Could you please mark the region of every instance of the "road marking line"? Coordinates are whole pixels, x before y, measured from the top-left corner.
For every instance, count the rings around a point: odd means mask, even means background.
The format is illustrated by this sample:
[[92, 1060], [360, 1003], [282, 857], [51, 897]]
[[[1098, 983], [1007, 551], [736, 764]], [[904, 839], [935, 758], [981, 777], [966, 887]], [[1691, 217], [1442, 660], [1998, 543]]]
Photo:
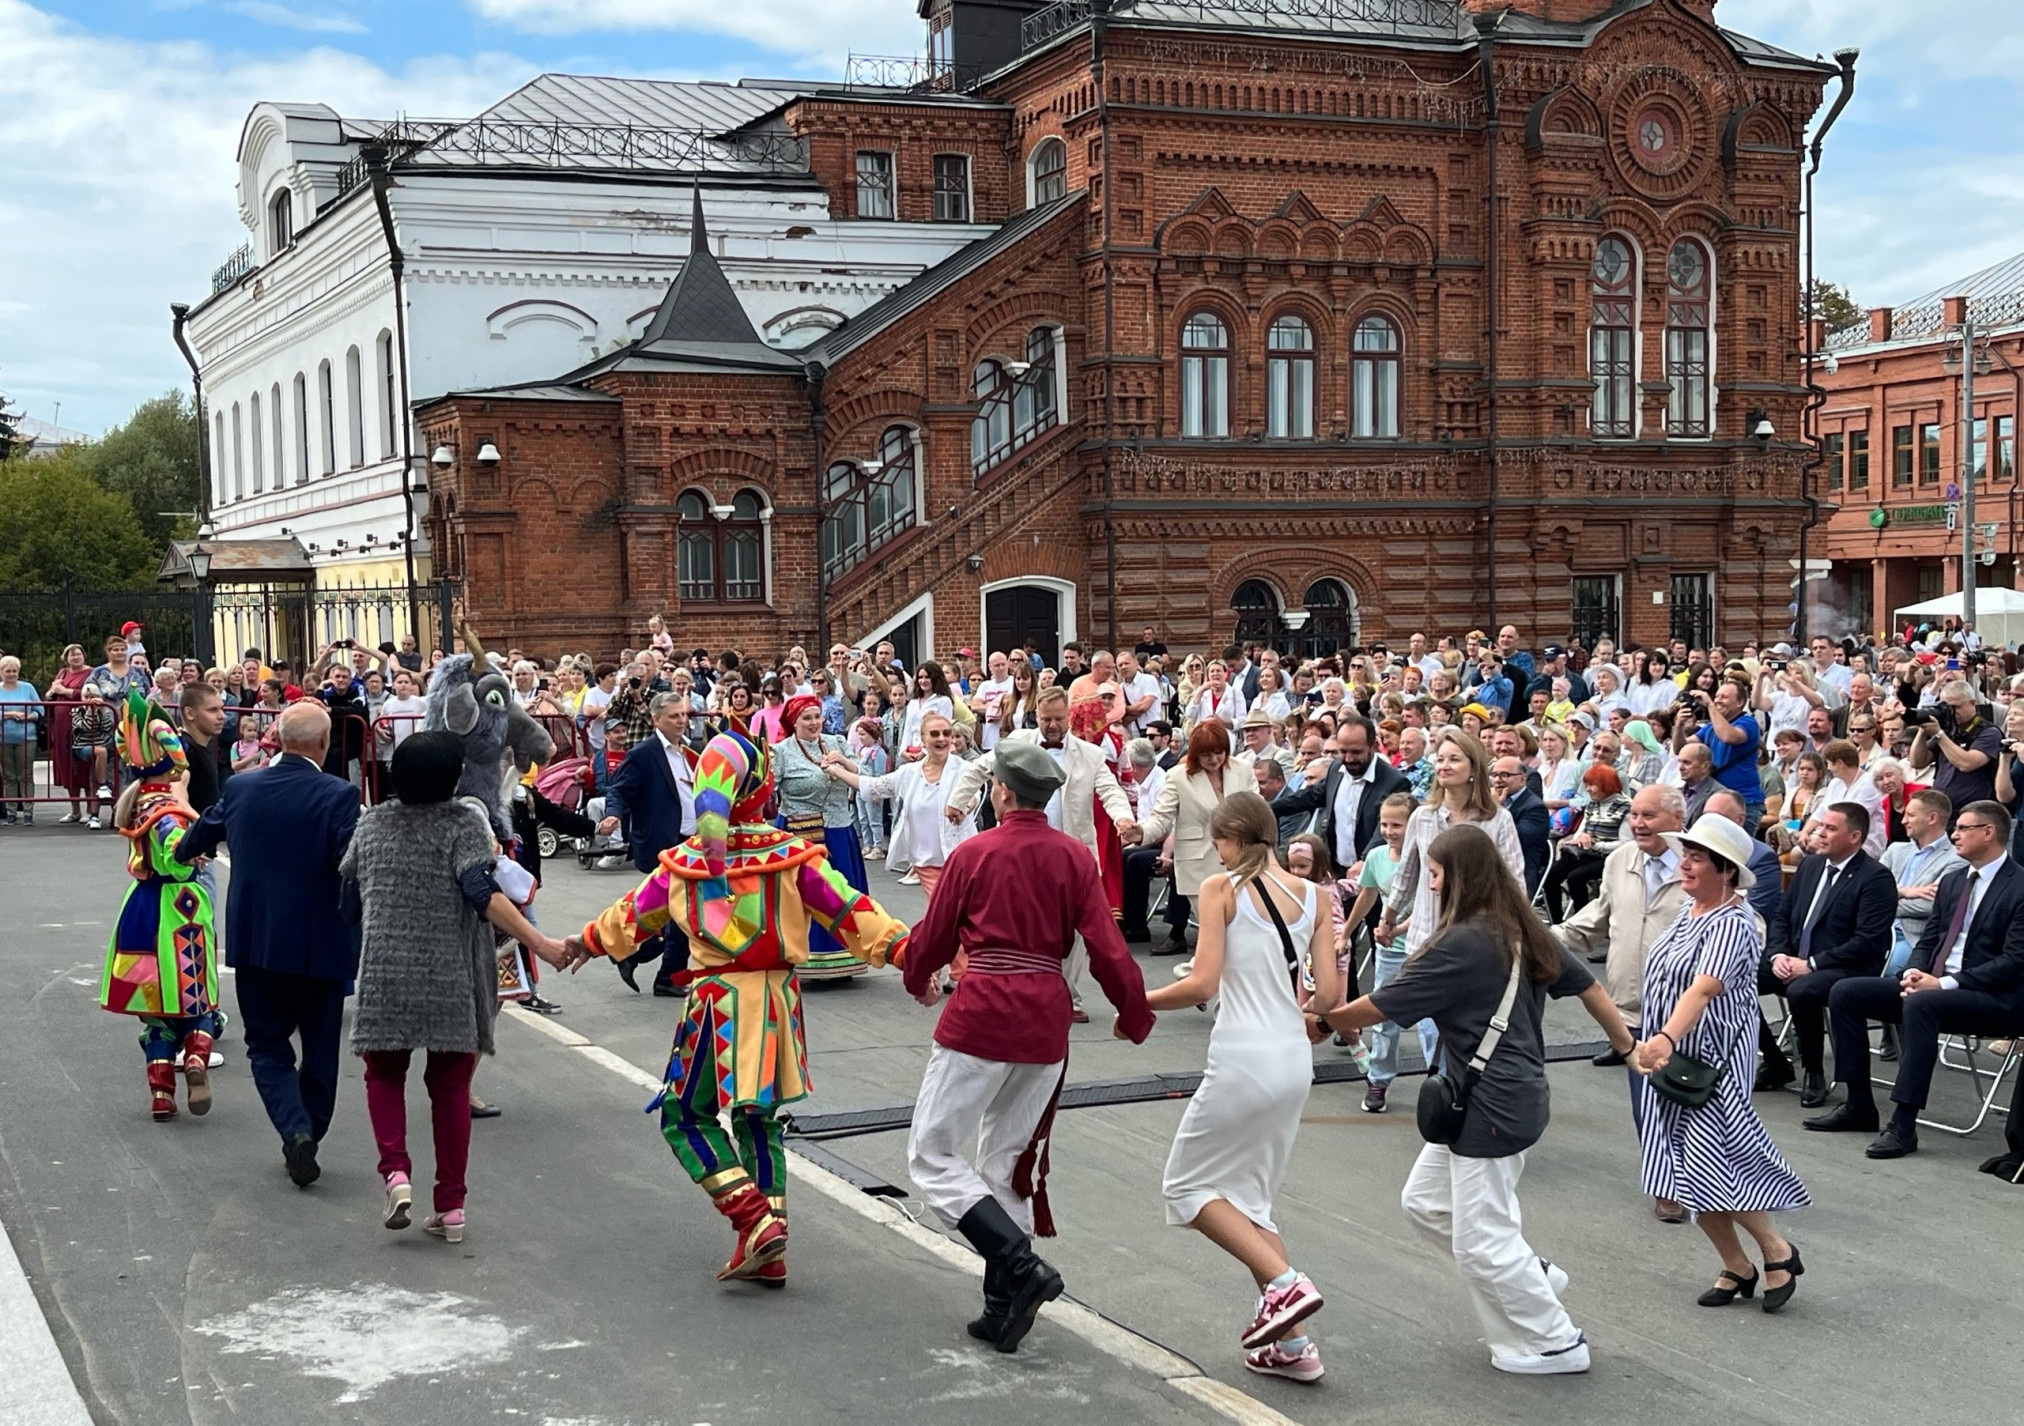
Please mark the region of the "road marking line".
[[[1129, 1367], [1145, 1372], [1239, 1426], [1299, 1426], [1293, 1419], [1228, 1384], [1205, 1375], [1193, 1363], [1080, 1304], [1059, 1299], [1042, 1307], [1040, 1316]], [[790, 1144], [787, 1160], [790, 1178], [844, 1208], [903, 1237], [968, 1277], [981, 1279], [981, 1261], [972, 1251], [910, 1217], [891, 1198], [866, 1194], [845, 1179], [795, 1152]], [[662, 1089], [663, 1079], [580, 1035], [515, 1006], [508, 1006], [509, 1017], [568, 1047], [616, 1075], [644, 1089]]]
[[11, 1324], [8, 1331], [0, 1333], [0, 1419], [21, 1426], [90, 1426], [91, 1418], [78, 1386], [69, 1371], [10, 1239], [0, 1230], [0, 1320]]

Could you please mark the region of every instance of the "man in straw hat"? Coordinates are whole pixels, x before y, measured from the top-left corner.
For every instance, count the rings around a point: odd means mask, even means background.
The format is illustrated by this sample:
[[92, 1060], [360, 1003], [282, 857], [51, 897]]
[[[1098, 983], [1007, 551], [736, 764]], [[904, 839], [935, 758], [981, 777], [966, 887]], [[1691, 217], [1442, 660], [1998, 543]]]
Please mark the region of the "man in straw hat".
[[994, 828], [964, 842], [950, 855], [925, 919], [913, 933], [903, 967], [907, 989], [926, 1006], [937, 1004], [936, 976], [962, 950], [969, 967], [941, 1016], [914, 1113], [908, 1149], [910, 1175], [929, 1208], [985, 1257], [985, 1311], [967, 1330], [1003, 1352], [1015, 1351], [1041, 1305], [1062, 1293], [1062, 1278], [1032, 1250], [1030, 1234], [1054, 1235], [1045, 1192], [1050, 1130], [1065, 1072], [1072, 1004], [1064, 969], [1079, 934], [1087, 947], [1090, 970], [1118, 1013], [1116, 1034], [1141, 1044], [1154, 1024], [1140, 974], [1118, 931], [1089, 852], [1077, 839], [1049, 826], [1045, 809], [1068, 777], [1059, 762], [1038, 744], [1007, 738], [995, 749]]

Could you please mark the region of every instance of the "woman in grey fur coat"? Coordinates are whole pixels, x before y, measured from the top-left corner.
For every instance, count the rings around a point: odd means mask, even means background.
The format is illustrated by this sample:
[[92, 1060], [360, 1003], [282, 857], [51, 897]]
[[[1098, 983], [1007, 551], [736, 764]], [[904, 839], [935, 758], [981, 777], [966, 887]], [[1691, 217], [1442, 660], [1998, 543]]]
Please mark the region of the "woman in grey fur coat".
[[453, 1243], [462, 1241], [471, 1119], [468, 1094], [479, 1054], [492, 1054], [498, 965], [491, 924], [518, 938], [527, 950], [558, 966], [567, 962], [563, 947], [531, 926], [493, 880], [496, 852], [487, 818], [471, 807], [451, 800], [463, 766], [462, 740], [453, 733], [424, 731], [404, 739], [391, 761], [397, 800], [362, 813], [339, 871], [357, 887], [363, 920], [352, 1049], [364, 1059], [366, 1096], [385, 1187], [384, 1226], [400, 1230], [410, 1223], [412, 1196], [406, 1138], [405, 1078], [412, 1052], [424, 1049], [436, 1156], [435, 1209], [424, 1229]]

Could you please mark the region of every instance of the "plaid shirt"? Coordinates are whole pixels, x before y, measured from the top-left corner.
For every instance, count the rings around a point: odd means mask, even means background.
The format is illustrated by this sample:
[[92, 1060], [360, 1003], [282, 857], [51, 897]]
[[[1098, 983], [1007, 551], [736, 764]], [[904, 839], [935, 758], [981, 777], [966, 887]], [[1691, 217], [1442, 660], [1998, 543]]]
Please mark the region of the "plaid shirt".
[[606, 727], [619, 726], [624, 729], [627, 748], [634, 746], [651, 736], [653, 729], [652, 719], [648, 711], [649, 694], [646, 688], [636, 689], [628, 685], [620, 687], [614, 695], [606, 711]]

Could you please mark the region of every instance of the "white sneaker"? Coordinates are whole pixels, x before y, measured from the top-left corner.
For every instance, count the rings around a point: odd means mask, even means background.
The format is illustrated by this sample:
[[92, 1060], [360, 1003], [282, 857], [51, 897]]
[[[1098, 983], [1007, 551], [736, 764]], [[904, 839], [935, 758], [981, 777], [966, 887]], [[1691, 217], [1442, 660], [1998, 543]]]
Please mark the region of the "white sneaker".
[[617, 869], [629, 864], [629, 859], [625, 857], [616, 855], [607, 855], [599, 859], [596, 864], [598, 869]]
[[921, 884], [918, 876], [911, 870], [899, 878], [899, 884], [903, 885], [916, 886]]
[[97, 789], [97, 796], [102, 801], [109, 801], [113, 800], [113, 794], [108, 784], [101, 783]]
[[225, 1057], [222, 1051], [214, 1048], [210, 1051], [208, 1058], [208, 1067], [215, 1069], [225, 1064]]
[[88, 830], [100, 830], [100, 823], [98, 817], [95, 814], [87, 819], [85, 824]]
[[1491, 1363], [1494, 1369], [1510, 1374], [1530, 1375], [1580, 1374], [1590, 1371], [1589, 1349], [1584, 1335], [1569, 1347], [1542, 1354], [1515, 1354], [1493, 1357]]
[[83, 820], [82, 814], [74, 810], [57, 819], [59, 825], [77, 824]]

